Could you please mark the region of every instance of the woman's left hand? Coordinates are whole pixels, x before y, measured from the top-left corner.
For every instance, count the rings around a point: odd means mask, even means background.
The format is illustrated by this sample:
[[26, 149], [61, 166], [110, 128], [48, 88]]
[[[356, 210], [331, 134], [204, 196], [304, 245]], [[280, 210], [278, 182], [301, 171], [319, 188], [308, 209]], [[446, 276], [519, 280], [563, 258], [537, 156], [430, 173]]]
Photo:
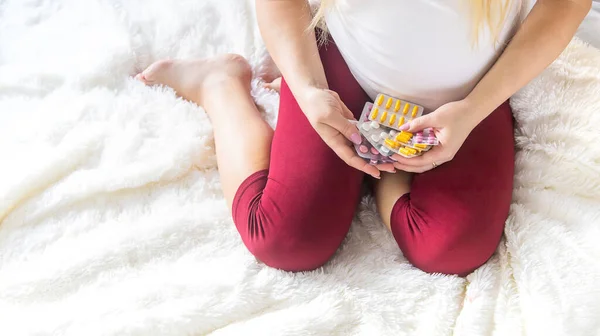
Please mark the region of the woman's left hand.
[[472, 130], [478, 124], [473, 119], [473, 107], [465, 100], [461, 100], [445, 104], [429, 114], [419, 117], [404, 125], [404, 130], [412, 133], [420, 131], [426, 128], [433, 128], [439, 144], [428, 151], [421, 156], [410, 158], [405, 158], [397, 154], [393, 154], [392, 158], [397, 161], [394, 165], [396, 169], [409, 172], [420, 173], [427, 171], [452, 160]]

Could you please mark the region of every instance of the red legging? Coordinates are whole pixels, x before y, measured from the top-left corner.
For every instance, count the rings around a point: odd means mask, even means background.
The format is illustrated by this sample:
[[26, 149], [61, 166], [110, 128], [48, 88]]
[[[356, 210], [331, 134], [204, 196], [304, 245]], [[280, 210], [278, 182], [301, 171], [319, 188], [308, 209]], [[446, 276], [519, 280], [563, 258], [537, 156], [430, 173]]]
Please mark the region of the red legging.
[[[304, 271], [320, 267], [334, 254], [346, 235], [358, 203], [363, 173], [348, 166], [325, 144], [309, 123], [286, 84], [282, 81], [278, 123], [274, 134], [269, 170], [258, 171], [250, 176], [240, 185], [233, 202], [233, 219], [244, 243], [254, 256], [269, 266], [290, 271]], [[394, 237], [406, 258], [415, 266], [427, 272], [466, 275], [481, 265], [493, 254], [501, 238], [511, 199], [514, 164], [514, 148], [512, 114], [509, 106], [506, 102], [474, 129], [453, 160], [435, 169], [414, 176], [410, 194], [403, 195], [395, 204], [391, 216], [391, 226]], [[353, 77], [334, 43], [329, 43], [319, 51], [330, 88], [336, 91], [347, 106], [358, 117], [368, 97]]]

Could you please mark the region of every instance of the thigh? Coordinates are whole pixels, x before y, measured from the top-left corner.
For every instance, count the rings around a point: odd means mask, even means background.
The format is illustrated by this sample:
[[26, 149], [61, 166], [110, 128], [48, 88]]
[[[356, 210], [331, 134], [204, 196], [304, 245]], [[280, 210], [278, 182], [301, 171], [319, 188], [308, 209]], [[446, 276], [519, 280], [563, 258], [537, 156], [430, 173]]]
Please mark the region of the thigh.
[[[269, 181], [278, 196], [286, 194], [286, 198], [277, 196], [278, 207], [285, 208], [289, 215], [295, 217], [295, 221], [306, 222], [308, 226], [312, 223], [344, 223], [344, 227], [307, 227], [306, 231], [319, 230], [320, 234], [326, 234], [326, 230], [333, 230], [339, 236], [340, 232], [346, 233], [359, 200], [360, 186], [364, 174], [345, 164], [323, 141], [312, 127], [298, 105], [291, 91], [283, 78], [280, 95], [280, 111], [271, 149], [271, 159], [269, 171]], [[330, 89], [336, 91], [342, 100], [355, 115], [359, 115], [364, 104], [369, 98], [352, 75], [339, 52], [332, 42], [321, 48], [320, 54]], [[316, 215], [320, 220], [315, 220]]]
[[395, 238], [407, 259], [423, 271], [465, 275], [481, 265], [494, 253], [500, 240], [508, 213], [511, 200], [514, 169], [514, 147], [512, 114], [509, 106], [506, 102], [475, 128], [452, 161], [425, 173], [414, 175], [410, 193], [399, 198], [394, 206], [391, 217], [391, 228]]
[[514, 167], [514, 141], [512, 112], [507, 101], [478, 125], [469, 136], [453, 160], [441, 166], [421, 174], [416, 174], [413, 179], [410, 196], [412, 204], [420, 209], [437, 218], [473, 218], [487, 219], [480, 225], [485, 226], [486, 222], [503, 223], [507, 216], [512, 194]]

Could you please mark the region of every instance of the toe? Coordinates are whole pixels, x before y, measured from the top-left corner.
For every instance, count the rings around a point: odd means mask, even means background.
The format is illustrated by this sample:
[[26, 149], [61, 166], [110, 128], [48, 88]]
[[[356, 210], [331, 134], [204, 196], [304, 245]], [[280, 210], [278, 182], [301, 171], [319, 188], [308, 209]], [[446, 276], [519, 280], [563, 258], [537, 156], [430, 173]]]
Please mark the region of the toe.
[[270, 89], [275, 91], [280, 92], [281, 86], [281, 77], [278, 78], [269, 83], [265, 83], [264, 86], [265, 88]]
[[166, 72], [169, 67], [173, 64], [173, 60], [162, 60], [156, 62], [152, 64], [146, 69], [141, 74], [144, 79], [146, 83], [153, 83], [160, 80], [161, 74]]
[[147, 84], [147, 80], [145, 78], [142, 73], [140, 73], [135, 76], [135, 79], [140, 81], [145, 84]]

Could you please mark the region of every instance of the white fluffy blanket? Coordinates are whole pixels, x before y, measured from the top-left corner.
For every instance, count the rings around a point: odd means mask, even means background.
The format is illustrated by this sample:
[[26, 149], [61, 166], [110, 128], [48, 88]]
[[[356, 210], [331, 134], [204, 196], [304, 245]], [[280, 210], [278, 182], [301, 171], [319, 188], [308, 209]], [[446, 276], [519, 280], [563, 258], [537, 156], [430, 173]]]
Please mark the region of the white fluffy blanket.
[[[3, 0], [0, 5], [0, 335], [320, 335], [331, 334], [356, 335], [585, 335], [600, 334], [600, 138], [600, 52], [575, 40], [559, 60], [513, 99], [519, 149], [514, 199], [504, 241], [491, 261], [465, 279], [424, 273], [411, 267], [377, 218], [370, 198], [363, 201], [346, 242], [331, 262], [318, 271], [292, 275], [259, 265], [240, 242], [219, 188], [210, 123], [200, 107], [176, 98], [172, 90], [145, 87], [129, 77], [155, 60], [167, 57], [204, 57], [228, 51], [247, 56], [259, 76], [271, 68], [255, 24], [253, 1], [215, 0]], [[276, 119], [277, 95], [256, 87], [254, 94], [271, 123]]]

